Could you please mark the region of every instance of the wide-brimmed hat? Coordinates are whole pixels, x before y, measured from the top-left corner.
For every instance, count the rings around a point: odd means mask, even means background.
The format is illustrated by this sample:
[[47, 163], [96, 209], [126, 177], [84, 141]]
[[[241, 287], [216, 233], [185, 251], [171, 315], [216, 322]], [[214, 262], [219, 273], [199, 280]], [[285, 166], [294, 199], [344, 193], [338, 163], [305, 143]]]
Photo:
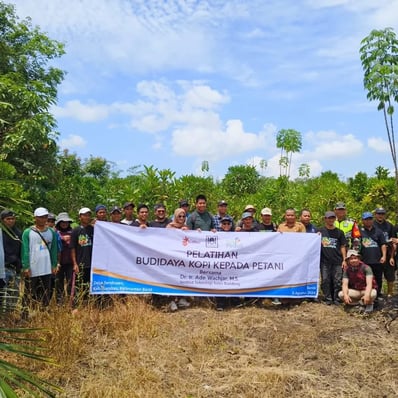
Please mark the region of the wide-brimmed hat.
[[348, 259], [352, 256], [361, 257], [361, 256], [357, 250], [351, 249], [349, 250], [348, 251], [345, 259], [347, 260]]
[[56, 218], [56, 224], [57, 226], [59, 222], [73, 222], [73, 221], [69, 216], [67, 212], [60, 212]]

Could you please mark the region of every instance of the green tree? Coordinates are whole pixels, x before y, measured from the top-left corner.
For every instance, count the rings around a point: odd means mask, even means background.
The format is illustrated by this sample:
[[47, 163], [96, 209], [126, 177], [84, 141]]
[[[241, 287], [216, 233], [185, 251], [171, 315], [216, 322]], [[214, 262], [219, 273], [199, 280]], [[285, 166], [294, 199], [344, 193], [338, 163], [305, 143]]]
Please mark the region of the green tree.
[[29, 19], [20, 21], [16, 16], [14, 6], [0, 2], [0, 143], [1, 159], [13, 165], [17, 172], [17, 177], [26, 183], [30, 193], [41, 195], [42, 185], [46, 186], [48, 176], [54, 168], [57, 150], [56, 141], [57, 134], [54, 130], [56, 126], [55, 118], [50, 114], [49, 109], [51, 105], [55, 104], [57, 97], [57, 87], [63, 79], [64, 73], [59, 69], [49, 65], [51, 60], [61, 56], [64, 52], [62, 44], [50, 39], [37, 28], [33, 27]]
[[372, 30], [369, 35], [361, 41], [360, 56], [364, 73], [364, 86], [367, 91], [367, 98], [371, 101], [377, 101], [378, 105], [377, 109], [383, 111], [384, 120], [386, 129], [395, 172], [397, 202], [398, 200], [398, 168], [396, 148], [393, 119], [394, 109], [394, 103], [398, 102], [398, 39], [392, 28], [386, 28], [382, 30]]
[[276, 142], [276, 146], [281, 149], [281, 155], [279, 163], [280, 165], [280, 176], [286, 176], [289, 180], [291, 169], [291, 164], [293, 152], [294, 153], [300, 152], [302, 145], [302, 140], [301, 133], [293, 129], [282, 129], [277, 133]]
[[258, 185], [260, 180], [260, 176], [255, 167], [250, 165], [239, 165], [237, 166], [230, 166], [223, 180], [222, 179], [222, 184], [228, 194], [235, 196], [241, 196], [247, 194], [252, 194], [256, 192], [258, 188]]

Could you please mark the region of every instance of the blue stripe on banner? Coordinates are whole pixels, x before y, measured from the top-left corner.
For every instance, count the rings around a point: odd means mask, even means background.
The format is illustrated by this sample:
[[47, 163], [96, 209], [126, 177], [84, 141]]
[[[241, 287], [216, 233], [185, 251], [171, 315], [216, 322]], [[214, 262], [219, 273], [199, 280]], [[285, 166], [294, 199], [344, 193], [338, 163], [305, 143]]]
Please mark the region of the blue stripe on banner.
[[104, 275], [93, 273], [92, 289], [91, 294], [127, 294], [131, 293], [140, 294], [179, 295], [194, 296], [235, 296], [281, 298], [285, 297], [288, 298], [316, 298], [318, 294], [318, 286], [317, 282], [304, 284], [297, 286], [267, 288], [263, 290], [250, 291], [241, 289], [236, 293], [227, 292], [223, 294], [215, 293], [209, 290], [203, 289], [201, 291], [185, 289], [184, 290], [172, 287], [166, 287], [130, 281]]

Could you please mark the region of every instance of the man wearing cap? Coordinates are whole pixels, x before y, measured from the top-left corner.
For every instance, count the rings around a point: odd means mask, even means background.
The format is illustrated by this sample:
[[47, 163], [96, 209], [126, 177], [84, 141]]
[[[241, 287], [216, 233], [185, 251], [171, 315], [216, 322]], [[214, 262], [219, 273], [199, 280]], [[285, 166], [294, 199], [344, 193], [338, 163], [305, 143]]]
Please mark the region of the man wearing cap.
[[365, 305], [365, 313], [371, 313], [373, 310], [373, 303], [376, 298], [377, 294], [376, 290], [377, 286], [371, 267], [361, 261], [361, 255], [355, 250], [348, 250], [346, 261], [347, 265], [343, 272], [342, 289], [339, 293], [340, 299], [344, 301], [345, 304], [350, 305], [356, 305], [362, 303]]
[[300, 222], [296, 221], [296, 213], [295, 209], [291, 208], [287, 208], [285, 212], [284, 219], [285, 217], [285, 221], [280, 224], [279, 225], [277, 231], [280, 232], [306, 232], [305, 226]]
[[171, 221], [167, 216], [165, 207], [163, 204], [159, 203], [154, 206], [155, 218], [156, 219], [148, 223], [150, 227], [159, 228], [165, 228]]
[[[73, 271], [78, 277], [76, 280], [78, 289], [80, 289], [79, 293], [82, 298], [87, 299], [89, 294], [90, 278], [92, 255], [94, 229], [91, 218], [92, 214], [90, 208], [84, 207], [79, 210], [79, 221], [80, 225], [72, 230], [70, 242], [71, 256], [73, 267]], [[76, 296], [76, 293], [72, 291], [71, 294]]]
[[214, 221], [212, 216], [207, 210], [207, 199], [205, 195], [201, 194], [196, 197], [195, 204], [196, 209], [191, 213], [187, 220], [187, 225], [190, 230], [205, 231], [210, 231], [215, 232]]
[[258, 224], [258, 228], [260, 232], [276, 232], [277, 230], [277, 225], [273, 222], [272, 221], [272, 212], [270, 208], [266, 207], [261, 210], [261, 217], [262, 221]]
[[242, 223], [241, 227], [236, 227], [235, 231], [240, 232], [259, 232], [258, 226], [254, 224], [254, 218], [252, 212], [244, 212], [242, 215], [241, 219]]
[[355, 223], [353, 220], [349, 220], [347, 217], [347, 211], [346, 206], [344, 202], [338, 202], [335, 206], [334, 211], [336, 215], [335, 226], [341, 230], [342, 230], [345, 235], [348, 247], [351, 248], [353, 247], [352, 232]]
[[59, 256], [59, 260], [55, 282], [56, 298], [57, 304], [62, 304], [64, 299], [65, 282], [66, 282], [68, 295], [71, 293], [71, 289], [73, 270], [73, 265], [71, 256], [70, 241], [71, 241], [72, 229], [71, 225], [72, 221], [67, 212], [60, 212], [56, 218], [55, 225], [55, 229], [60, 239], [62, 247]]
[[335, 226], [336, 214], [332, 211], [327, 211], [324, 217], [325, 225], [318, 230], [321, 236], [321, 253], [320, 260], [321, 282], [321, 287], [324, 297], [325, 304], [339, 304], [338, 300], [341, 287], [341, 282], [343, 269], [346, 265], [346, 239], [344, 233]]
[[123, 205], [124, 217], [121, 221], [122, 224], [130, 225], [134, 222], [133, 211], [135, 206], [133, 202], [129, 201]]
[[121, 223], [122, 211], [118, 206], [113, 206], [110, 210], [110, 221], [113, 223]]
[[24, 308], [23, 317], [28, 315], [28, 308], [33, 300], [41, 304], [45, 307], [48, 306], [50, 298], [50, 281], [51, 275], [56, 273], [57, 268], [58, 256], [57, 236], [55, 231], [47, 226], [47, 221], [49, 212], [46, 208], [40, 207], [34, 210], [34, 225], [24, 230], [22, 237], [22, 267], [25, 279], [24, 304]]
[[96, 217], [93, 221], [93, 223], [94, 225], [96, 221], [108, 221], [108, 217], [107, 210], [106, 206], [102, 204], [98, 204], [95, 208], [95, 211]]
[[[258, 229], [258, 222], [255, 217], [256, 209], [253, 205], [250, 204], [245, 206], [243, 213], [248, 212], [252, 214], [253, 220], [253, 225], [255, 225]], [[243, 223], [243, 221], [241, 218], [237, 223], [237, 227], [241, 227]]]
[[394, 264], [394, 259], [391, 257], [387, 260], [387, 243], [384, 234], [380, 230], [375, 228], [373, 224], [373, 214], [370, 212], [364, 212], [362, 215], [362, 225], [360, 229], [361, 236], [360, 241], [361, 246], [359, 254], [360, 253], [363, 261], [371, 267], [377, 283], [377, 291], [378, 299], [382, 300], [381, 289], [382, 291], [383, 264]]
[[213, 216], [214, 226], [214, 228], [218, 231], [222, 231], [221, 222], [221, 221], [224, 217], [228, 217], [232, 222], [232, 227], [231, 225], [232, 230], [234, 230], [234, 226], [233, 219], [230, 215], [227, 214], [227, 209], [228, 203], [224, 200], [222, 200], [218, 202], [218, 206], [217, 207], [218, 211], [216, 215]]
[[0, 221], [2, 244], [0, 248], [3, 254], [4, 278], [4, 285], [0, 294], [0, 311], [14, 310], [18, 302], [20, 290], [20, 275], [22, 266], [21, 259], [22, 232], [16, 227], [16, 215], [12, 210], [4, 209], [0, 214]]
[[395, 250], [394, 245], [392, 241], [394, 226], [390, 222], [386, 220], [386, 211], [383, 207], [379, 207], [375, 209], [374, 216], [374, 227], [380, 230], [384, 235], [387, 245], [387, 259], [392, 259], [393, 257], [394, 261], [393, 265], [390, 261], [388, 261], [382, 265], [383, 273], [385, 278], [387, 282], [387, 296], [392, 297], [394, 288], [395, 274]]

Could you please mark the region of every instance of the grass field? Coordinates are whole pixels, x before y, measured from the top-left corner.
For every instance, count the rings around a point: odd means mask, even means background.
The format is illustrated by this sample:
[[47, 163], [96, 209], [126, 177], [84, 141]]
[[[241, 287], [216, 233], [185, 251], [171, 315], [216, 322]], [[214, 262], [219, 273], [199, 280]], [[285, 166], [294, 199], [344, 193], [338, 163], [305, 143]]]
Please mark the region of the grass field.
[[188, 309], [170, 313], [154, 308], [142, 298], [129, 297], [124, 301], [115, 301], [108, 309], [100, 310], [92, 306], [82, 308], [74, 316], [68, 308], [51, 307], [49, 313], [36, 313], [29, 322], [29, 326], [46, 328], [41, 333], [52, 356], [60, 366], [52, 366], [24, 360], [21, 363], [44, 378], [63, 386], [63, 397], [182, 397], [186, 398], [217, 397], [398, 397], [398, 320], [386, 328], [387, 313], [377, 312], [366, 318], [361, 315], [346, 313], [342, 307], [330, 306], [310, 302], [288, 308], [267, 305], [236, 308], [222, 312], [215, 311], [205, 299]]

